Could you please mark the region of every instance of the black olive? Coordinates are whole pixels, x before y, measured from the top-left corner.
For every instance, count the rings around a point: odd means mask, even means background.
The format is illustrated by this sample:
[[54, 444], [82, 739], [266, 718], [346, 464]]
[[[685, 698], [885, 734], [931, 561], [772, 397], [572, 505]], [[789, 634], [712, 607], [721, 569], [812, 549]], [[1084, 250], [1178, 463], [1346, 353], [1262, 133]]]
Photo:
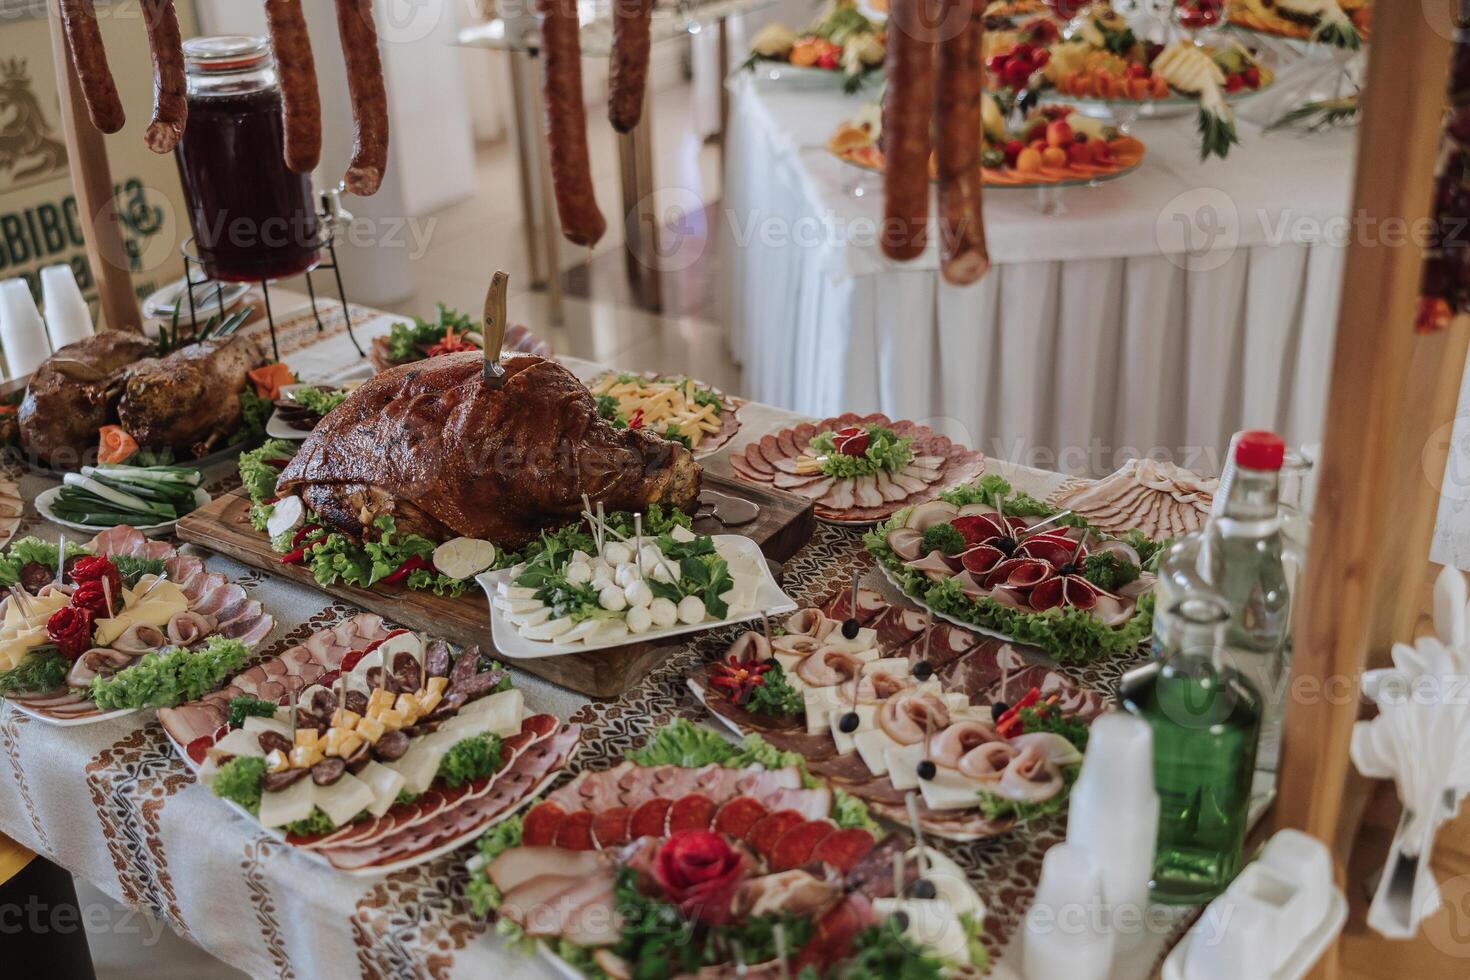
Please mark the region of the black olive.
[[922, 683], [928, 680], [933, 676], [934, 670], [932, 664], [927, 661], [920, 661], [912, 668], [912, 674], [916, 679]]
[[1009, 710], [1009, 706], [1001, 702], [993, 703], [991, 708], [992, 718], [995, 721], [999, 721], [1002, 716]]
[[843, 637], [849, 640], [853, 640], [857, 637], [860, 630], [860, 623], [854, 618], [849, 618], [843, 622], [841, 629], [841, 633]]
[[841, 732], [850, 734], [858, 729], [860, 723], [860, 719], [856, 712], [851, 711], [846, 713], [840, 718], [838, 727]]
[[911, 898], [923, 900], [931, 900], [937, 897], [937, 890], [932, 882], [922, 877], [912, 882], [906, 890], [906, 895]]
[[909, 927], [909, 918], [906, 912], [902, 910], [896, 910], [891, 917], [900, 932], [906, 931]]
[[772, 656], [765, 659], [762, 663], [766, 666], [773, 668], [780, 666], [779, 662], [776, 657]]
[[1012, 556], [1019, 545], [1013, 537], [1006, 536], [994, 539], [989, 543], [1008, 557]]
[[935, 763], [931, 760], [925, 759], [919, 762], [916, 768], [918, 777], [924, 780], [932, 780], [936, 775], [937, 771]]

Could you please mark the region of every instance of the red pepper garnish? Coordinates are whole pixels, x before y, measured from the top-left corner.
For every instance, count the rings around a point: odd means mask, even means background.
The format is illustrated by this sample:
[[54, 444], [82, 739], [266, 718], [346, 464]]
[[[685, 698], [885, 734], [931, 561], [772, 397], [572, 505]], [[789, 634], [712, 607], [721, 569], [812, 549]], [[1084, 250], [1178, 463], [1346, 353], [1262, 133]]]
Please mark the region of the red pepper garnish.
[[289, 458], [272, 458], [263, 461], [265, 464], [278, 469], [283, 469], [289, 465], [291, 461]]
[[412, 572], [423, 569], [432, 570], [432, 564], [423, 557], [415, 555], [407, 559], [393, 572], [380, 581], [385, 584], [397, 584], [408, 578]]
[[1040, 699], [1041, 693], [1038, 687], [1033, 687], [1018, 701], [1003, 714], [997, 722], [996, 729], [998, 734], [1008, 736], [1012, 730], [1020, 726], [1020, 719], [1019, 714], [1022, 709], [1034, 706]]
[[298, 564], [302, 562], [304, 558], [304, 548], [295, 548], [282, 555], [280, 562], [282, 564]]
[[306, 524], [295, 534], [291, 543], [293, 548], [303, 545], [303, 542], [306, 537], [314, 532], [324, 530], [321, 524]]
[[722, 663], [718, 662], [712, 665], [710, 671], [710, 685], [725, 693], [736, 705], [743, 705], [748, 702], [756, 688], [764, 684], [764, 674], [772, 668], [770, 664], [752, 659], [744, 662], [739, 662], [732, 656]]
[[642, 428], [644, 413], [642, 409], [638, 409], [633, 412], [628, 421], [628, 429], [634, 429]]

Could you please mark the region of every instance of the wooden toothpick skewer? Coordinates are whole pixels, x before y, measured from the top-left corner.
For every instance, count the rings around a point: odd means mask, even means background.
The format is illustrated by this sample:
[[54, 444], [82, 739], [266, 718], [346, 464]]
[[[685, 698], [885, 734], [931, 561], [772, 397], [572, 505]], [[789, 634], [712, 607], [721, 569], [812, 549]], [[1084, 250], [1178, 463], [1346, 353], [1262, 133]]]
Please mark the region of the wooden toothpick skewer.
[[774, 936], [777, 956], [782, 980], [790, 980], [790, 972], [784, 924], [778, 921], [774, 927]]
[[66, 540], [63, 532], [58, 535], [57, 552], [58, 555], [56, 572], [54, 584], [59, 585], [64, 584], [65, 557], [65, 552]]
[[639, 512], [634, 514], [635, 530], [635, 567], [637, 571], [639, 581], [644, 581], [643, 559], [642, 552], [643, 545], [642, 524], [643, 513]]

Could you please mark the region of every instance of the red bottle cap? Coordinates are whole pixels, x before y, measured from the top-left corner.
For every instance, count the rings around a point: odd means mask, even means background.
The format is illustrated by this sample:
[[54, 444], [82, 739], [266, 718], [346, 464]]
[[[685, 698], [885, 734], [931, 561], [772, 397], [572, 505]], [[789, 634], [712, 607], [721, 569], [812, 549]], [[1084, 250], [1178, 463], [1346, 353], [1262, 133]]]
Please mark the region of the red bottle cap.
[[1285, 448], [1284, 440], [1273, 432], [1262, 430], [1255, 430], [1242, 433], [1236, 442], [1235, 453], [1235, 461], [1239, 467], [1260, 470], [1279, 470], [1283, 464]]

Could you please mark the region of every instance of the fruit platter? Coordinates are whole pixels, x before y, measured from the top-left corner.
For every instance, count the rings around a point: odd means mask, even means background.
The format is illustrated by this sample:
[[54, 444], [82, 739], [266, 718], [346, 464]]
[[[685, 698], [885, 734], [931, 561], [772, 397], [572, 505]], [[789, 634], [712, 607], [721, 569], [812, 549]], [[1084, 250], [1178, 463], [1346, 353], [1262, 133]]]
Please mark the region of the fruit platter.
[[750, 53], [741, 67], [745, 70], [773, 69], [773, 76], [821, 79], [841, 78], [845, 92], [854, 92], [882, 71], [885, 51], [885, 24], [866, 16], [852, 0], [835, 0], [806, 30], [796, 31], [781, 23], [767, 24], [754, 36]]
[[468, 893], [475, 912], [497, 916], [496, 932], [517, 944], [530, 944], [569, 975], [596, 978], [711, 975], [860, 977], [941, 975], [985, 970], [985, 907], [959, 867], [938, 851], [879, 828], [862, 802], [812, 777], [799, 758], [753, 736], [738, 745], [679, 719], [655, 733], [650, 742], [613, 768], [583, 772], [524, 813], [485, 833], [471, 862]]
[[[1119, 178], [1135, 170], [1143, 160], [1144, 144], [1113, 126], [1063, 105], [1044, 105], [1032, 111], [1019, 128], [1008, 128], [998, 100], [988, 93], [983, 99], [982, 177], [986, 187], [1032, 188], [1080, 185]], [[880, 173], [886, 164], [881, 146], [881, 112], [878, 106], [869, 106], [856, 119], [842, 123], [828, 140], [828, 151], [845, 162]], [[931, 180], [935, 172], [931, 155]]]
[[609, 371], [591, 380], [587, 386], [597, 401], [599, 415], [619, 428], [647, 428], [665, 438], [683, 444], [698, 458], [706, 457], [722, 449], [739, 430], [739, 401], [706, 384], [685, 376], [666, 376], [651, 372], [640, 374]]
[[984, 454], [970, 450], [925, 426], [905, 420], [896, 422], [879, 413], [864, 416], [849, 413], [814, 423], [803, 423], [763, 437], [730, 456], [731, 468], [742, 481], [770, 485], [813, 501], [818, 518], [834, 523], [865, 525], [888, 517], [900, 508], [934, 498], [943, 486], [971, 481], [984, 472]]
[[689, 677], [689, 685], [713, 715], [738, 734], [757, 734], [776, 747], [802, 756], [811, 772], [867, 804], [876, 813], [900, 824], [916, 819], [923, 832], [955, 841], [983, 840], [1062, 809], [1079, 767], [1089, 722], [1105, 709], [1104, 695], [1083, 690], [1050, 668], [1030, 663], [1013, 646], [946, 623], [935, 623], [925, 611], [890, 605], [871, 589], [853, 588], [783, 619], [778, 633], [746, 632], [724, 654]]
[[205, 569], [202, 561], [163, 542], [151, 541], [133, 527], [117, 526], [82, 544], [45, 542], [33, 537], [18, 539], [0, 554], [0, 581], [7, 590], [0, 604], [0, 695], [30, 717], [55, 725], [93, 724], [146, 708], [162, 708], [196, 698], [219, 686], [271, 632], [275, 620], [237, 584]]
[[641, 515], [634, 515], [633, 534], [623, 535], [606, 520], [589, 513], [586, 518], [589, 534], [577, 526], [547, 536], [526, 550], [526, 559], [507, 570], [478, 576], [490, 602], [492, 635], [497, 650], [509, 658], [534, 658], [617, 646], [632, 641], [650, 641], [756, 618], [760, 610], [785, 611], [795, 606], [774, 580], [756, 543], [738, 535], [699, 536], [677, 522], [664, 534], [644, 536]]
[[[412, 322], [393, 322], [388, 334], [374, 338], [371, 344], [369, 356], [376, 370], [382, 372], [399, 365], [417, 362], [432, 357], [467, 351], [482, 351], [484, 342], [478, 325], [469, 316], [437, 302], [433, 319], [428, 320], [415, 316]], [[521, 324], [510, 324], [506, 329], [502, 350], [530, 353], [549, 359], [552, 354], [550, 345]]]
[[1230, 26], [1238, 30], [1302, 41], [1306, 41], [1356, 51], [1368, 40], [1371, 21], [1371, 0], [1227, 0], [1227, 18]]
[[865, 535], [865, 545], [889, 580], [903, 593], [939, 617], [1036, 647], [1061, 662], [1086, 662], [1103, 657], [1132, 655], [1150, 636], [1154, 606], [1153, 583], [1158, 560], [1168, 545], [1136, 530], [1121, 534], [1103, 533], [1082, 518], [1012, 490], [1003, 478], [991, 474], [972, 484], [945, 490], [936, 500], [903, 509]]
[[1242, 44], [1230, 41], [1202, 44], [1183, 37], [1162, 45], [1137, 38], [1124, 18], [1105, 4], [1087, 8], [1063, 29], [1048, 17], [1025, 21], [1012, 30], [992, 32], [985, 39], [987, 77], [991, 85], [1013, 95], [1029, 89], [1044, 97], [1066, 101], [1092, 112], [1123, 119], [1134, 116], [1154, 119], [1198, 110], [1202, 156], [1225, 156], [1238, 139], [1230, 103], [1269, 87], [1275, 75]]
[[[296, 678], [296, 685], [257, 681], [254, 694], [232, 693], [223, 725], [204, 735], [194, 735], [191, 706], [182, 707], [164, 720], [172, 740], [211, 791], [301, 854], [351, 875], [382, 875], [430, 860], [467, 842], [510, 815], [555, 778], [578, 747], [581, 729], [546, 715], [527, 714], [522, 693], [512, 686], [508, 672], [473, 648], [459, 651], [406, 630], [385, 630], [377, 617], [357, 617], [254, 669], [261, 677]], [[309, 681], [300, 669], [315, 653], [335, 652], [338, 662]], [[364, 644], [344, 651], [343, 638]], [[246, 678], [230, 686], [240, 692]]]

